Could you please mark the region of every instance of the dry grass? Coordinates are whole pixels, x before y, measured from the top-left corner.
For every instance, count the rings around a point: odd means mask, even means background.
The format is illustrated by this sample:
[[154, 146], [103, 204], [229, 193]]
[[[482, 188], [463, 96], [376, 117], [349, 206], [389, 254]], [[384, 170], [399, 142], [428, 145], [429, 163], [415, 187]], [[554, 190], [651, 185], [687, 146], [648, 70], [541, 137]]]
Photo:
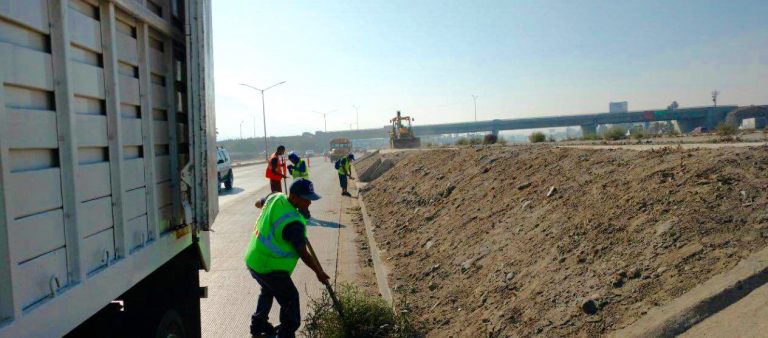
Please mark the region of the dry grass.
[[335, 309], [328, 293], [324, 292], [320, 298], [311, 300], [310, 307], [310, 313], [305, 320], [304, 332], [307, 337], [330, 338], [348, 338], [353, 337], [390, 338], [421, 337], [407, 310], [396, 312], [382, 299], [365, 293], [354, 286], [343, 283], [336, 291], [345, 316], [343, 322]]

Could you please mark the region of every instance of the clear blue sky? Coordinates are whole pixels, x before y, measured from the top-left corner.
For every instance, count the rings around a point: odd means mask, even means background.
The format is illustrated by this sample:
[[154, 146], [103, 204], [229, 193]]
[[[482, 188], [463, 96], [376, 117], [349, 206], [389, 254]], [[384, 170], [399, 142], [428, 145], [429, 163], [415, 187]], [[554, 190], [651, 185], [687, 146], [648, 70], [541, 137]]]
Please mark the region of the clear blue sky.
[[633, 1], [304, 1], [213, 0], [213, 23], [217, 126], [222, 138], [237, 138], [242, 120], [244, 138], [253, 136], [254, 116], [256, 112], [256, 136], [262, 136], [261, 100], [258, 92], [237, 85], [242, 82], [263, 88], [280, 81], [288, 82], [266, 92], [268, 135], [291, 135], [323, 129], [323, 117], [311, 111], [336, 111], [328, 115], [328, 130], [348, 129], [355, 121], [353, 105], [359, 105], [359, 128], [383, 127], [397, 109], [415, 117], [418, 125], [473, 120], [473, 94], [478, 95], [477, 106], [479, 120], [599, 112], [607, 111], [609, 101], [628, 101], [630, 110], [663, 108], [676, 99], [682, 107], [712, 104], [709, 93], [714, 89], [721, 91], [720, 104], [768, 104], [768, 1], [649, 0]]

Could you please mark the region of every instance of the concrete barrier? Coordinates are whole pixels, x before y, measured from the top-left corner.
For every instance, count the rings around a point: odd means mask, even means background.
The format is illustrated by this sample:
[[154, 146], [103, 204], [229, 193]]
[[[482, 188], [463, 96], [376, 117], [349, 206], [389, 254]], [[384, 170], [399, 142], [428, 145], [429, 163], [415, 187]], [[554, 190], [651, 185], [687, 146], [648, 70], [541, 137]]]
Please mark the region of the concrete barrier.
[[[360, 181], [354, 181], [358, 190], [358, 199], [362, 214], [369, 248], [370, 251], [378, 288], [382, 298], [391, 306], [394, 306], [392, 293], [388, 283], [388, 279], [389, 269], [383, 264], [380, 251], [376, 242], [373, 230], [372, 220], [368, 214], [362, 195], [360, 192], [364, 184], [358, 183]], [[353, 173], [355, 170], [353, 167]]]
[[768, 248], [765, 248], [742, 261], [733, 269], [716, 276], [686, 293], [664, 306], [650, 310], [646, 315], [630, 326], [612, 333], [611, 337], [673, 337], [679, 335], [710, 316], [735, 303], [753, 291], [768, 282]]

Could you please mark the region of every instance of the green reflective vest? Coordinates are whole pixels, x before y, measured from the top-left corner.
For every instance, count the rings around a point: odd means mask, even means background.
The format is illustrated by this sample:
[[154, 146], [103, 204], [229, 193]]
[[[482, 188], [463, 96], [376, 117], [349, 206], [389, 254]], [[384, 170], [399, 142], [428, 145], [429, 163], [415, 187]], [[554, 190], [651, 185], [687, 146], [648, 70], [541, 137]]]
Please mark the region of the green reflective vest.
[[[300, 159], [298, 163], [294, 166], [292, 167], [291, 174], [293, 178], [293, 179], [297, 179], [302, 178], [307, 179], [309, 178], [308, 167], [303, 159]], [[303, 163], [304, 165], [304, 171], [300, 171], [299, 169], [302, 165]]]
[[[340, 159], [340, 165], [338, 171], [339, 175], [351, 175], [351, 166], [350, 161], [348, 157], [343, 157], [345, 158]], [[346, 168], [346, 173], [345, 171]]]
[[[279, 192], [268, 197], [257, 221], [245, 257], [246, 265], [256, 272], [264, 274], [276, 271], [285, 271], [292, 274], [299, 258], [298, 254], [291, 244], [283, 239], [282, 234], [283, 230], [287, 224], [297, 221], [307, 226], [306, 220], [288, 200], [287, 195]], [[306, 227], [303, 234], [306, 238]]]

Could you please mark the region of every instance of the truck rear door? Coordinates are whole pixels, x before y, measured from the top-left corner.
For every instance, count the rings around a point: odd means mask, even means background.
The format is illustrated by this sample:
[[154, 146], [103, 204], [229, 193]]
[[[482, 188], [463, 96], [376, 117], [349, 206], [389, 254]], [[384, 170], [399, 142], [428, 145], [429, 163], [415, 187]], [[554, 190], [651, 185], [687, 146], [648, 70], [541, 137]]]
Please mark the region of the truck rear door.
[[211, 0], [187, 1], [186, 49], [189, 86], [190, 91], [186, 101], [192, 107], [191, 111], [195, 114], [191, 126], [194, 180], [193, 184], [194, 224], [202, 261], [206, 270], [210, 267], [209, 231], [218, 213], [218, 201], [217, 156], [214, 98], [211, 5]]

